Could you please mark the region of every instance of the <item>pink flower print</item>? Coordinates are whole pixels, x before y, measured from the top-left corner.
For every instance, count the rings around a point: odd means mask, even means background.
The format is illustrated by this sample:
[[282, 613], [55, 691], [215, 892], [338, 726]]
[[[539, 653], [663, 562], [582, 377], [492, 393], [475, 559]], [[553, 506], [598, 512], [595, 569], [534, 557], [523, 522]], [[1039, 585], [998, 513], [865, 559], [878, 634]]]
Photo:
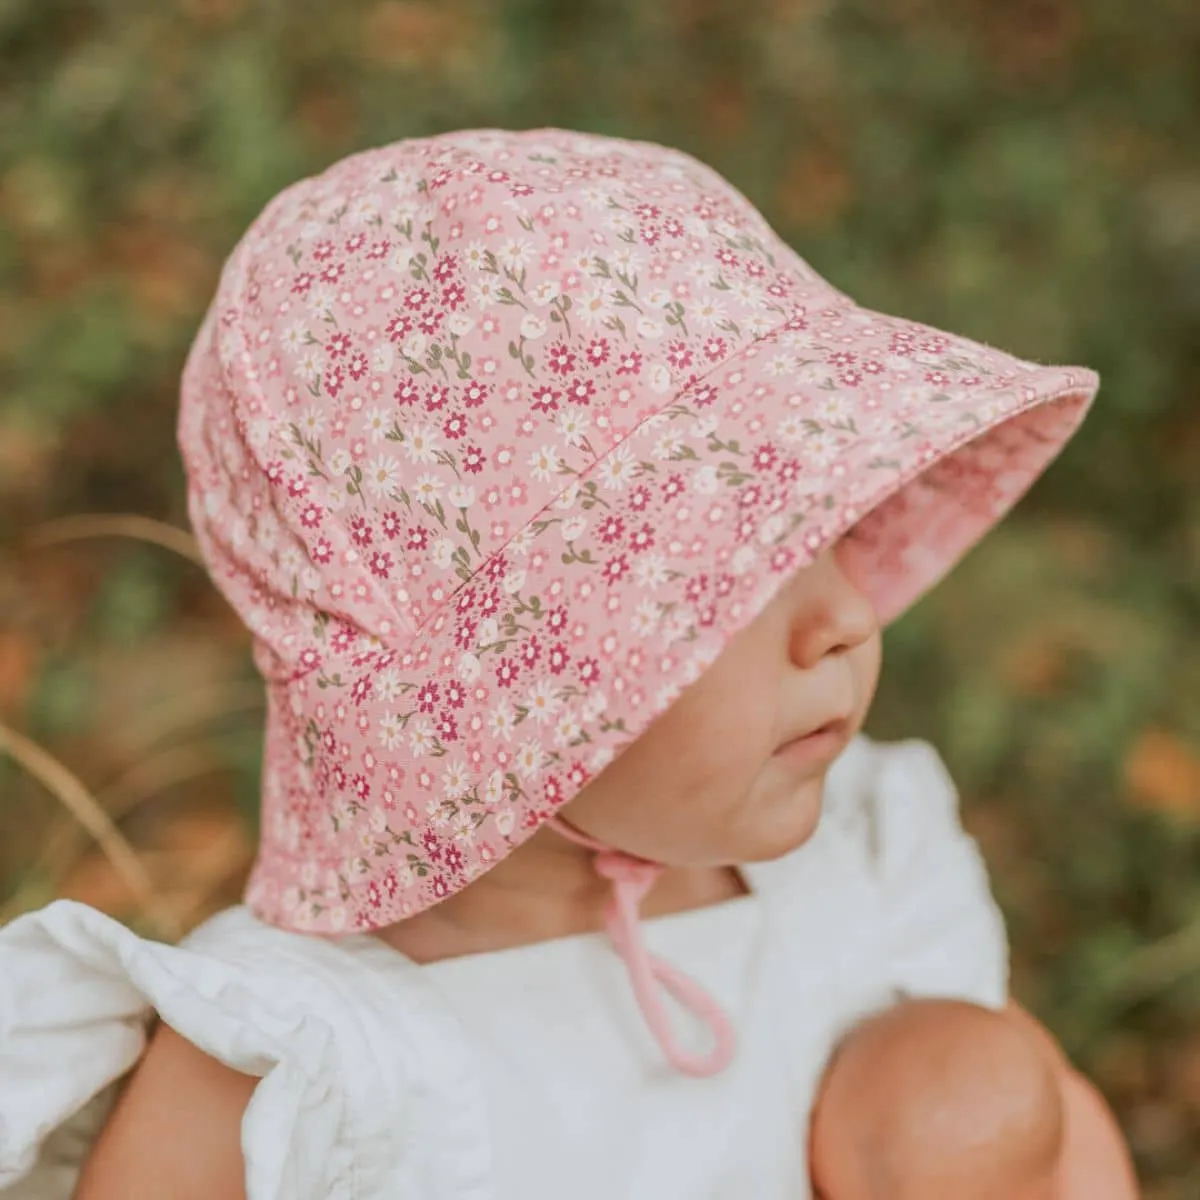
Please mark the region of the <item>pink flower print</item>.
[[565, 606], [560, 605], [546, 611], [546, 627], [553, 635], [560, 635], [567, 627], [569, 616]]
[[382, 515], [381, 520], [381, 529], [384, 536], [389, 540], [396, 538], [401, 533], [401, 519], [398, 513], [393, 510], [389, 510]]
[[403, 313], [396, 313], [388, 322], [385, 331], [389, 339], [395, 343], [403, 341], [412, 331], [414, 327], [414, 321], [412, 317]]
[[677, 473], [668, 477], [662, 486], [662, 491], [665, 497], [669, 499], [673, 499], [682, 494], [685, 489], [685, 485], [682, 475]]
[[768, 442], [757, 448], [752, 456], [752, 462], [754, 469], [761, 471], [771, 470], [778, 458], [778, 451], [776, 447]]
[[629, 493], [629, 506], [632, 511], [641, 512], [647, 508], [651, 499], [651, 493], [648, 487], [644, 485], [638, 485]]
[[575, 368], [576, 356], [565, 343], [559, 342], [552, 345], [548, 350], [546, 360], [550, 369], [560, 375], [567, 375]]
[[439, 739], [444, 742], [456, 742], [459, 738], [457, 719], [447, 710], [441, 713], [435, 723], [435, 731]]
[[640, 373], [643, 357], [639, 351], [627, 348], [620, 356], [617, 371], [617, 375], [636, 375]]
[[737, 497], [738, 506], [743, 509], [752, 508], [760, 504], [762, 497], [762, 489], [756, 484], [749, 484], [741, 490]]
[[480, 447], [473, 445], [469, 445], [464, 448], [461, 461], [461, 467], [470, 473], [478, 473], [483, 470], [485, 463], [485, 455]]
[[480, 324], [480, 329], [484, 340], [488, 340], [492, 336], [500, 331], [500, 324], [498, 319], [494, 314], [488, 313], [482, 317]]
[[373, 688], [372, 682], [370, 676], [364, 675], [355, 680], [351, 688], [351, 698], [356, 706], [360, 706], [368, 697], [371, 693]]
[[339, 331], [331, 336], [325, 347], [326, 352], [333, 358], [337, 359], [345, 356], [351, 350], [352, 340], [349, 334]]
[[460, 619], [455, 628], [455, 643], [460, 649], [469, 650], [474, 646], [476, 633], [479, 622], [472, 619]]
[[417, 692], [417, 704], [419, 711], [429, 713], [433, 712], [439, 697], [439, 686], [435, 681], [427, 680]]
[[567, 777], [570, 784], [574, 789], [579, 790], [591, 778], [590, 773], [581, 761], [576, 760], [567, 771]]
[[408, 407], [415, 403], [419, 395], [419, 390], [412, 378], [400, 380], [395, 390], [394, 397], [401, 406]]
[[594, 380], [590, 378], [575, 378], [567, 390], [567, 396], [570, 401], [581, 406], [589, 405], [596, 392], [596, 385]]
[[677, 370], [685, 368], [692, 364], [693, 358], [692, 352], [685, 342], [681, 340], [675, 340], [668, 345], [666, 355], [667, 361], [671, 367]]
[[421, 837], [422, 846], [427, 856], [431, 861], [440, 862], [442, 857], [442, 850], [440, 840], [435, 830], [426, 827]]
[[492, 390], [490, 385], [482, 382], [473, 380], [463, 387], [463, 402], [467, 408], [479, 407], [485, 403]]
[[949, 375], [940, 370], [934, 370], [926, 373], [924, 377], [925, 381], [936, 387], [946, 387], [951, 381]]
[[339, 283], [345, 271], [345, 267], [343, 263], [330, 263], [323, 268], [319, 277], [322, 282], [328, 285], [335, 285]]
[[356, 773], [353, 778], [352, 783], [352, 788], [358, 800], [364, 802], [370, 797], [371, 789], [369, 782], [364, 774]]
[[456, 281], [443, 288], [441, 295], [442, 303], [451, 311], [457, 311], [466, 301], [466, 290], [461, 282]]
[[672, 238], [676, 238], [682, 236], [684, 232], [684, 227], [677, 217], [673, 216], [669, 216], [662, 224], [662, 228], [665, 235]]
[[428, 548], [430, 537], [429, 531], [423, 526], [409, 527], [406, 549], [413, 551], [423, 551]]
[[321, 537], [310, 550], [310, 558], [316, 563], [320, 565], [327, 565], [332, 561], [333, 555], [332, 546], [330, 542], [327, 538]]
[[873, 375], [882, 374], [885, 370], [884, 365], [876, 360], [870, 360], [861, 364], [861, 368], [866, 374]]
[[277, 486], [283, 481], [285, 474], [282, 461], [275, 460], [270, 463], [265, 470], [265, 474], [268, 481], [272, 486]]
[[451, 413], [443, 423], [443, 431], [448, 438], [457, 440], [465, 436], [468, 431], [467, 417], [462, 413]]
[[466, 690], [458, 679], [450, 679], [445, 686], [445, 701], [451, 708], [462, 708], [466, 699]]
[[480, 613], [483, 618], [494, 616], [500, 610], [500, 593], [498, 588], [493, 586], [482, 597], [480, 603]]
[[429, 337], [434, 337], [437, 333], [444, 318], [444, 312], [439, 310], [427, 310], [420, 315], [416, 322], [416, 329]]
[[701, 574], [690, 579], [685, 588], [685, 596], [688, 601], [694, 603], [702, 597], [708, 586], [708, 576], [702, 572]]
[[375, 881], [373, 880], [368, 883], [367, 892], [367, 898], [370, 905], [375, 908], [381, 907], [382, 897], [381, 890]]
[[327, 369], [324, 379], [324, 387], [326, 392], [330, 397], [335, 398], [340, 394], [344, 384], [344, 371], [340, 365], [333, 365]]
[[541, 646], [537, 636], [533, 635], [520, 648], [519, 654], [524, 669], [532, 669], [537, 663], [541, 656]]
[[850, 367], [856, 360], [856, 353], [849, 351], [837, 351], [830, 354], [828, 361], [833, 365], [839, 367]]
[[306, 671], [314, 669], [320, 665], [321, 657], [319, 653], [315, 648], [307, 647], [301, 654], [299, 660], [299, 664], [302, 669]]
[[800, 476], [802, 469], [802, 465], [799, 459], [792, 457], [781, 462], [776, 473], [776, 477], [782, 484], [789, 484], [795, 482]]
[[734, 269], [739, 263], [738, 257], [727, 247], [721, 247], [716, 251], [715, 256], [718, 261], [723, 265]]
[[456, 844], [451, 844], [445, 849], [444, 856], [447, 867], [456, 874], [461, 873], [465, 860], [461, 850]]
[[693, 403], [698, 408], [706, 408], [714, 403], [719, 393], [716, 387], [711, 384], [702, 384], [694, 389], [691, 393]]
[[457, 268], [455, 255], [445, 254], [439, 257], [431, 273], [434, 280], [443, 285], [452, 279]]
[[727, 345], [724, 338], [714, 336], [708, 336], [703, 345], [703, 353], [710, 362], [716, 362], [727, 354]]
[[365, 517], [359, 514], [354, 514], [350, 519], [350, 529], [352, 538], [357, 545], [365, 547], [372, 542], [373, 532]]
[[546, 803], [554, 807], [561, 805], [564, 795], [560, 780], [555, 776], [548, 776], [543, 783], [543, 797]]
[[384, 579], [388, 578], [393, 564], [392, 554], [382, 550], [376, 550], [372, 555], [369, 561], [370, 568], [373, 574]]
[[598, 660], [593, 657], [587, 657], [580, 660], [577, 666], [578, 675], [582, 683], [586, 685], [594, 684], [599, 680], [600, 672]]
[[506, 657], [500, 660], [495, 669], [495, 675], [498, 685], [505, 688], [510, 687], [515, 683], [519, 675], [519, 669], [517, 664], [513, 659]]
[[294, 294], [307, 295], [311, 288], [315, 280], [315, 276], [310, 272], [305, 271], [299, 273], [294, 277], [291, 292]]
[[601, 538], [607, 545], [618, 541], [624, 532], [625, 522], [619, 515], [610, 513], [605, 516], [598, 525], [598, 531]]
[[627, 574], [629, 567], [628, 560], [625, 555], [618, 555], [606, 562], [601, 575], [607, 584], [616, 584]]
[[396, 871], [393, 867], [387, 871], [384, 876], [382, 881], [383, 889], [390, 898], [394, 898], [398, 889], [398, 879]]
[[586, 356], [590, 365], [599, 366], [608, 360], [610, 351], [608, 339], [603, 338], [594, 338], [589, 341], [586, 351]]
[[328, 239], [321, 239], [313, 245], [311, 252], [313, 259], [318, 262], [327, 262], [332, 258], [335, 252], [335, 247], [332, 241]]
[[559, 675], [565, 670], [570, 660], [566, 645], [562, 641], [553, 645], [548, 652], [547, 660], [551, 671], [554, 675]]
[[287, 483], [287, 493], [290, 499], [299, 499], [305, 496], [309, 489], [309, 483], [305, 478], [299, 475], [290, 477]]
[[649, 549], [655, 544], [655, 540], [652, 526], [648, 523], [644, 523], [641, 528], [633, 533], [630, 539], [630, 547], [636, 553], [640, 553]]
[[548, 414], [557, 410], [559, 406], [558, 401], [559, 393], [545, 383], [536, 388], [531, 395], [531, 407], [537, 413]]
[[427, 289], [418, 287], [408, 290], [403, 299], [404, 306], [411, 311], [421, 311], [432, 298]]
[[369, 368], [367, 356], [364, 353], [360, 352], [353, 355], [347, 365], [347, 372], [354, 381], [360, 381], [368, 372]]
[[517, 507], [524, 505], [528, 497], [528, 491], [526, 483], [522, 480], [512, 480], [508, 486], [507, 491], [510, 506]]
[[427, 389], [424, 399], [424, 406], [427, 411], [432, 412], [438, 411], [445, 407], [450, 399], [450, 388], [446, 385], [432, 385]]
[[860, 370], [854, 369], [839, 372], [839, 380], [844, 386], [851, 387], [857, 387], [862, 383], [864, 376]]

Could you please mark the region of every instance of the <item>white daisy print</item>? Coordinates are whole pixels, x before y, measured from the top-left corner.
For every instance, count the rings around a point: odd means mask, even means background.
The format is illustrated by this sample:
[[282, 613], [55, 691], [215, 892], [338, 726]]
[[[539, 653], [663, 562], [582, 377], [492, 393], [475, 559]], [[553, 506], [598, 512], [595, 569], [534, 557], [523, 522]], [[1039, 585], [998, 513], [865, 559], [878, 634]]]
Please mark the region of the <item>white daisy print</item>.
[[296, 357], [308, 342], [309, 338], [309, 330], [303, 321], [294, 321], [285, 329], [280, 338], [281, 349], [292, 358]]
[[633, 479], [636, 469], [630, 448], [623, 444], [607, 456], [599, 466], [598, 475], [601, 485], [606, 491], [623, 491]]
[[508, 701], [501, 701], [489, 714], [488, 722], [490, 735], [505, 742], [511, 741], [512, 732], [515, 726], [515, 713]]
[[423, 757], [431, 752], [434, 746], [434, 730], [431, 722], [424, 717], [412, 723], [408, 731], [410, 748], [413, 754], [419, 757]]
[[326, 424], [326, 417], [324, 412], [316, 406], [311, 406], [306, 408], [298, 415], [296, 423], [302, 434], [308, 439], [317, 439], [323, 434]]
[[412, 490], [417, 501], [431, 504], [435, 504], [438, 494], [444, 486], [444, 480], [438, 475], [427, 473], [420, 476]]
[[386, 497], [399, 486], [400, 476], [399, 465], [395, 459], [387, 455], [379, 455], [367, 461], [364, 467], [364, 476], [363, 481], [369, 493], [378, 498]]
[[617, 291], [611, 284], [600, 282], [579, 306], [580, 318], [585, 325], [590, 327], [603, 321], [612, 315]]
[[575, 741], [582, 734], [582, 728], [579, 718], [573, 711], [568, 709], [561, 712], [558, 716], [554, 726], [554, 741], [559, 746], [566, 746]]
[[637, 606], [630, 620], [630, 628], [633, 634], [640, 638], [645, 638], [651, 635], [658, 626], [660, 618], [660, 611], [657, 602], [650, 600], [644, 600]]
[[552, 446], [545, 446], [533, 452], [528, 461], [528, 465], [534, 478], [540, 482], [548, 482], [558, 471], [560, 464], [560, 459], [556, 448]]
[[518, 749], [515, 756], [515, 764], [520, 775], [525, 778], [530, 778], [537, 773], [541, 766], [544, 755], [544, 751], [539, 741], [531, 738], [523, 742]]
[[400, 678], [397, 669], [390, 666], [378, 674], [374, 680], [373, 693], [377, 701], [384, 704], [390, 704], [396, 701], [400, 694]]
[[377, 407], [369, 410], [364, 414], [364, 426], [368, 433], [372, 443], [376, 444], [383, 440], [390, 428], [392, 423], [391, 415], [385, 410]]
[[543, 724], [555, 714], [561, 705], [561, 700], [552, 682], [547, 679], [541, 679], [536, 683], [527, 696], [526, 703], [530, 717], [540, 725]]
[[401, 744], [403, 727], [399, 716], [393, 712], [387, 711], [382, 714], [378, 722], [378, 730], [379, 742], [384, 749], [391, 751], [398, 749]]
[[668, 576], [666, 563], [660, 555], [656, 554], [640, 555], [634, 565], [634, 576], [640, 587], [650, 590], [656, 589], [667, 581]]
[[511, 238], [501, 246], [497, 256], [499, 262], [513, 271], [518, 272], [530, 262], [533, 249], [531, 243], [524, 239]]
[[472, 777], [465, 761], [459, 758], [452, 761], [443, 772], [442, 783], [444, 795], [449, 798], [457, 799], [470, 789]]
[[536, 305], [544, 307], [552, 302], [561, 293], [558, 283], [553, 280], [543, 280], [534, 287], [530, 294], [533, 301]]
[[474, 240], [466, 246], [462, 253], [462, 262], [465, 267], [473, 271], [482, 271], [486, 265], [486, 247], [482, 241]]
[[567, 445], [574, 447], [579, 446], [588, 434], [590, 422], [587, 416], [580, 410], [576, 408], [563, 410], [560, 414], [557, 421], [557, 428]]
[[440, 449], [440, 433], [437, 428], [429, 424], [423, 424], [410, 430], [403, 446], [411, 461], [415, 463], [427, 464], [435, 461], [437, 451]]

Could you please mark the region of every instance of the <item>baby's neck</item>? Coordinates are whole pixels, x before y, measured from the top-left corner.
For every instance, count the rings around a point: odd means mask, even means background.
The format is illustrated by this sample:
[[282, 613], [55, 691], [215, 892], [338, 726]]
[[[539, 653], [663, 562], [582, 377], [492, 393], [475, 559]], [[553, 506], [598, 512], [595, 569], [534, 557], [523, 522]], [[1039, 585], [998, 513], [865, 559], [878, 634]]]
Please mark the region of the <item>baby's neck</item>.
[[[563, 872], [560, 879], [550, 872], [521, 871], [519, 862], [506, 869], [507, 861], [447, 900], [408, 919], [375, 932], [379, 938], [415, 962], [424, 963], [494, 951], [602, 930], [610, 885], [592, 872], [588, 852], [579, 857], [588, 873], [581, 877]], [[741, 873], [734, 867], [703, 867], [699, 868], [666, 868], [641, 905], [641, 917], [652, 918], [714, 905], [749, 893]]]

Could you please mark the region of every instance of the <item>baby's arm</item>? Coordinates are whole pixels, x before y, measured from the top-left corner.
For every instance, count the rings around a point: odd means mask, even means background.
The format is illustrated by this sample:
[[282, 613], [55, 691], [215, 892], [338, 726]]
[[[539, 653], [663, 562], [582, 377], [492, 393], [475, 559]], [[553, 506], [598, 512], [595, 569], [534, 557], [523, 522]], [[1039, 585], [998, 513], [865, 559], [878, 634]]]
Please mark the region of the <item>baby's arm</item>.
[[957, 1001], [907, 1001], [861, 1024], [842, 1042], [828, 1068], [811, 1125], [812, 1178], [823, 1200], [1127, 1200], [1138, 1196], [1132, 1167], [1116, 1125], [1096, 1092], [1072, 1069], [1049, 1033], [1014, 1003], [1000, 1012]]
[[245, 1200], [245, 1170], [240, 1139], [242, 1117], [258, 1079], [233, 1070], [205, 1054], [164, 1024], [159, 1026], [95, 1144], [81, 1174], [73, 1200]]

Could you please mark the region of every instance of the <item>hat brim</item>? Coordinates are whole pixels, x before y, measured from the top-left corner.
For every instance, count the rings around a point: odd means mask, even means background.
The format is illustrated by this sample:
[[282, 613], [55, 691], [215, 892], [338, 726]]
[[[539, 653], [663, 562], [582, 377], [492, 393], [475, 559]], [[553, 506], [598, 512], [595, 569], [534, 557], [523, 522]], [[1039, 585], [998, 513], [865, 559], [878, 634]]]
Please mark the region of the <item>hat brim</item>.
[[[326, 933], [382, 927], [426, 909], [488, 869], [534, 833], [624, 745], [636, 738], [763, 607], [788, 578], [853, 529], [843, 560], [887, 624], [941, 578], [1017, 502], [1069, 440], [1095, 396], [1099, 377], [1087, 368], [1033, 365], [966, 338], [862, 308], [837, 293], [817, 298], [822, 320], [810, 324], [803, 309], [628, 428], [585, 472], [564, 481], [568, 491], [539, 514], [466, 585], [408, 643], [269, 687], [267, 746], [260, 851], [247, 890], [246, 902], [262, 919], [288, 928]], [[387, 707], [390, 734], [383, 744], [363, 712]], [[436, 699], [417, 698], [431, 677], [441, 681]], [[838, 351], [836, 338], [843, 327], [854, 350]]]

